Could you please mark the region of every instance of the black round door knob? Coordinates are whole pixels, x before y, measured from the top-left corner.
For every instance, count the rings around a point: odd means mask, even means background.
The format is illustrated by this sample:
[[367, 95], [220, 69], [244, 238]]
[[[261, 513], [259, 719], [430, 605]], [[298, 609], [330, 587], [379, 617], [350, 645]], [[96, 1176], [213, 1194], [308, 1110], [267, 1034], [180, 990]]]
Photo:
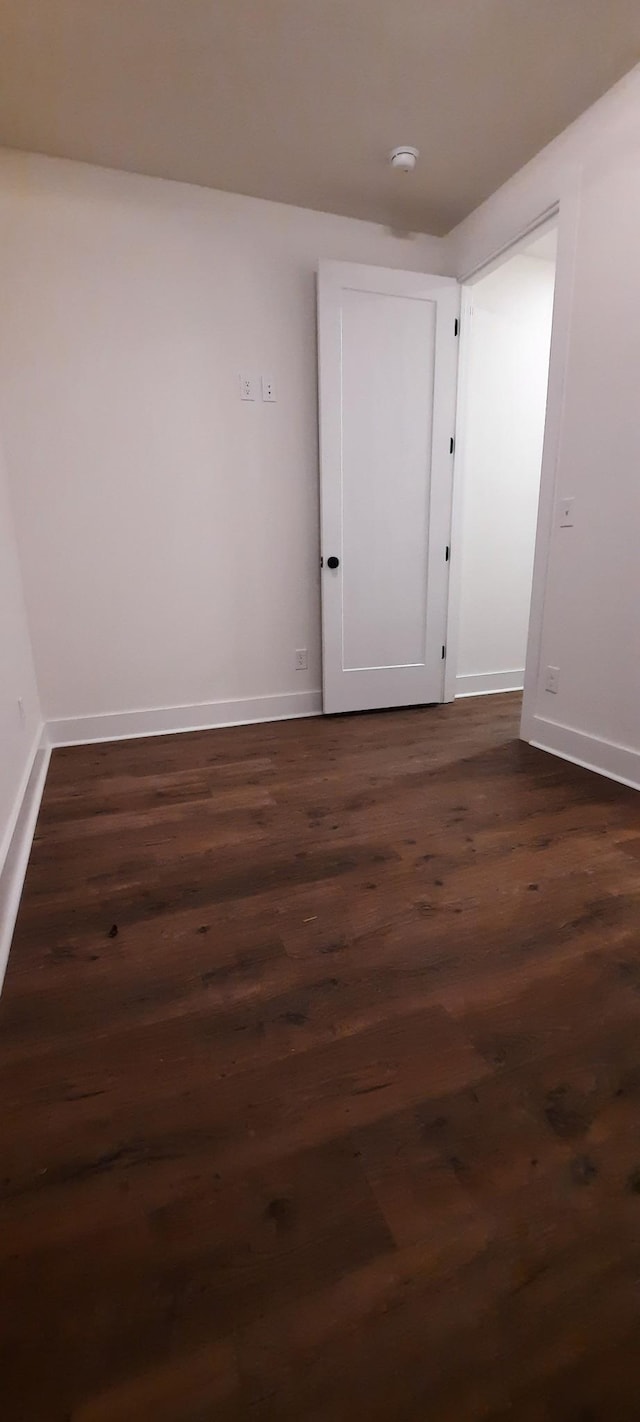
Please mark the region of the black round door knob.
[[330, 556], [327, 560], [327, 566], [332, 569], [335, 569], [339, 567], [339, 558], [335, 556]]

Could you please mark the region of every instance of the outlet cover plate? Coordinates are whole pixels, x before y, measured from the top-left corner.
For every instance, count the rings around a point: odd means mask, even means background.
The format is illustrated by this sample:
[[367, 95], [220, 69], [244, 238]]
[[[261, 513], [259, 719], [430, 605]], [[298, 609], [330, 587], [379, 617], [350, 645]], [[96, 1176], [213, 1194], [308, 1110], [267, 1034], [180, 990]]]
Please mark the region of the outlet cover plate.
[[240, 392], [240, 399], [243, 401], [255, 401], [257, 397], [257, 381], [254, 376], [240, 374], [239, 378]]

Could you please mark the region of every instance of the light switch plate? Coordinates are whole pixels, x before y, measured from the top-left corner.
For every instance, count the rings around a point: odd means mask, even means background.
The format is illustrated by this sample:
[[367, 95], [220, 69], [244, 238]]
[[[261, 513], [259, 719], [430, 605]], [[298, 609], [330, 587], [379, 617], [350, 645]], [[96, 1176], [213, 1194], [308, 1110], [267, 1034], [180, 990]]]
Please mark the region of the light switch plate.
[[559, 527], [574, 527], [574, 505], [575, 501], [573, 497], [561, 499], [558, 506], [559, 512]]

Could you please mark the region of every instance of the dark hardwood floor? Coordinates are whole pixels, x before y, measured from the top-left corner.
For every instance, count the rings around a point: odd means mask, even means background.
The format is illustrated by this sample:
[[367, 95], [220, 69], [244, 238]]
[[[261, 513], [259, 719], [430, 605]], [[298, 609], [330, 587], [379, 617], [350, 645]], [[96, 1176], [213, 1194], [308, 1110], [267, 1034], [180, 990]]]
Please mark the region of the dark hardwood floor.
[[56, 751], [53, 756], [0, 1010], [1, 1422], [276, 1422], [405, 1422], [639, 1422], [640, 1397], [640, 800], [636, 794], [525, 746], [517, 740], [518, 697], [502, 695], [431, 709], [284, 723]]

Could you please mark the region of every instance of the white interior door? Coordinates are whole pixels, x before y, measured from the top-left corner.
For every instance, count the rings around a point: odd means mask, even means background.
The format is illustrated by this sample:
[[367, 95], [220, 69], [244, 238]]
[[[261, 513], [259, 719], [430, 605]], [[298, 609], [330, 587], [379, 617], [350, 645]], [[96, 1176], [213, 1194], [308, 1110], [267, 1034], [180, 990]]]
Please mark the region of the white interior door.
[[335, 262], [321, 262], [318, 281], [323, 651], [323, 706], [326, 713], [442, 701], [445, 639], [456, 388], [459, 286], [452, 278]]

